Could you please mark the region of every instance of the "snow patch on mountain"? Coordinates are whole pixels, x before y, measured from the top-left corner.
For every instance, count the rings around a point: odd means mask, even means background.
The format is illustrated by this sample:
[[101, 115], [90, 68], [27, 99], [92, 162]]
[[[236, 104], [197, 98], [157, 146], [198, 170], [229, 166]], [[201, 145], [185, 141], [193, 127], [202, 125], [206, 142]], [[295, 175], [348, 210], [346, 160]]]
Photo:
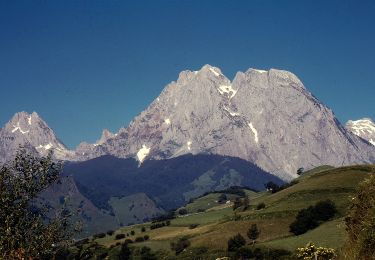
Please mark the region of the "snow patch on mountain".
[[233, 89], [231, 85], [220, 85], [218, 89], [219, 93], [223, 95], [226, 95], [227, 94], [231, 100], [235, 95], [236, 95], [237, 91]]
[[166, 118], [164, 121], [165, 124], [170, 125], [171, 123], [171, 122], [170, 118]]
[[17, 131], [18, 130], [21, 134], [25, 134], [29, 133], [29, 130], [25, 130], [27, 131], [22, 130], [20, 126], [20, 122], [17, 122], [17, 125], [13, 125], [14, 129], [11, 131], [13, 133]]
[[191, 146], [192, 142], [190, 141], [188, 141], [187, 144], [187, 148], [190, 152], [191, 150]]
[[210, 71], [216, 76], [220, 76], [220, 72], [219, 74], [214, 68], [209, 68]]
[[358, 136], [366, 140], [370, 143], [375, 146], [375, 123], [369, 118], [362, 118], [364, 119], [356, 120], [349, 120], [346, 125], [346, 128], [353, 133]]
[[257, 144], [259, 142], [257, 129], [255, 128], [251, 122], [249, 123], [248, 124], [248, 125], [253, 133], [254, 135], [254, 140]]
[[144, 144], [143, 143], [141, 150], [140, 148], [138, 152], [137, 153], [137, 158], [140, 163], [142, 163], [150, 152], [150, 148], [148, 147]]

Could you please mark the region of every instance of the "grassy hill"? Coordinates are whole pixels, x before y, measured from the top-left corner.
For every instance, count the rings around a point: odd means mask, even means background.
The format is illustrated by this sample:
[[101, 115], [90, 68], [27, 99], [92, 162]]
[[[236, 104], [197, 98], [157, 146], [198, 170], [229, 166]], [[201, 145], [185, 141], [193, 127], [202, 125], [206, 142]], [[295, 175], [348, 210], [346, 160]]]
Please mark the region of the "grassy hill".
[[[108, 250], [109, 255], [115, 255], [120, 249], [119, 243], [123, 242], [127, 239], [135, 240], [136, 237], [148, 235], [149, 239], [143, 242], [131, 243], [130, 247], [139, 248], [143, 246], [150, 247], [159, 258], [170, 259], [177, 259], [170, 247], [170, 243], [184, 236], [188, 237], [191, 244], [185, 251], [178, 255], [178, 259], [189, 259], [193, 255], [200, 255], [201, 259], [214, 259], [228, 255], [226, 251], [228, 239], [238, 233], [242, 234], [246, 239], [248, 243], [252, 242], [247, 238], [246, 233], [251, 224], [255, 223], [260, 228], [261, 232], [255, 246], [272, 249], [282, 249], [293, 251], [298, 247], [302, 246], [311, 241], [318, 245], [339, 249], [343, 244], [346, 237], [344, 219], [352, 198], [356, 190], [358, 183], [371, 174], [375, 172], [375, 165], [367, 165], [336, 168], [328, 167], [320, 167], [306, 173], [295, 180], [292, 185], [276, 193], [266, 192], [257, 193], [247, 190], [243, 190], [250, 197], [250, 206], [247, 210], [239, 209], [234, 212], [232, 208], [233, 202], [237, 195], [226, 193], [228, 202], [221, 204], [217, 202], [220, 192], [208, 194], [197, 199], [186, 205], [187, 214], [171, 220], [170, 225], [150, 230], [152, 223], [124, 227], [116, 231], [113, 235], [95, 239], [97, 246]], [[302, 235], [296, 236], [289, 232], [289, 225], [294, 221], [298, 211], [325, 199], [331, 199], [336, 205], [338, 212], [333, 219]], [[265, 208], [257, 210], [256, 205], [264, 202]], [[116, 240], [116, 234], [125, 234], [125, 238]], [[147, 230], [142, 233], [142, 226]], [[131, 235], [132, 230], [135, 234]]]

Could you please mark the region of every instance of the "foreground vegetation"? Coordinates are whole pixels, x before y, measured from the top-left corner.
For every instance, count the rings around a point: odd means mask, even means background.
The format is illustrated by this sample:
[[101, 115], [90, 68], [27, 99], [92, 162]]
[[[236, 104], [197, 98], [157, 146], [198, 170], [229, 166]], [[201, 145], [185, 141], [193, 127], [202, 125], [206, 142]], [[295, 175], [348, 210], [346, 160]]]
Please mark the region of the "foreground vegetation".
[[50, 157], [41, 160], [21, 154], [11, 166], [1, 168], [0, 183], [2, 208], [0, 222], [0, 259], [189, 259], [214, 259], [226, 257], [233, 259], [330, 259], [338, 258], [357, 259], [371, 259], [375, 257], [374, 219], [375, 191], [375, 165], [370, 165], [335, 168], [324, 166], [305, 173], [289, 184], [280, 187], [268, 182], [269, 191], [258, 193], [245, 188], [237, 187], [208, 194], [190, 201], [186, 206], [148, 223], [124, 227], [116, 231], [112, 230], [75, 242], [68, 247], [71, 227], [68, 222], [69, 212], [60, 212], [60, 217], [52, 217], [42, 203], [36, 199], [38, 193], [58, 180], [59, 165], [53, 164]]
[[[175, 218], [158, 222], [124, 227], [105, 237], [87, 239], [81, 244], [72, 248], [70, 256], [86, 254], [86, 255], [107, 257], [111, 259], [178, 259], [214, 259], [222, 257], [230, 257], [234, 259], [294, 259], [306, 257], [306, 254], [317, 255], [321, 259], [346, 256], [350, 259], [361, 259], [353, 255], [372, 251], [368, 251], [374, 240], [372, 235], [374, 224], [371, 220], [374, 204], [368, 197], [375, 197], [374, 190], [363, 184], [361, 190], [357, 191], [358, 185], [375, 173], [374, 165], [335, 168], [323, 167], [303, 174], [290, 185], [286, 185], [276, 192], [265, 192], [257, 193], [243, 188], [241, 194], [226, 191], [211, 193], [194, 200], [183, 208], [177, 210]], [[367, 218], [362, 221], [367, 229], [366, 233], [349, 238], [351, 233], [358, 234], [359, 230], [351, 231], [351, 220], [358, 219], [358, 211]], [[369, 245], [365, 247], [357, 246], [356, 253], [343, 251], [344, 246], [349, 240], [352, 246], [359, 237]], [[301, 232], [293, 232], [293, 224], [301, 219], [307, 219], [309, 226]], [[357, 202], [357, 206], [353, 206], [352, 202], [364, 197], [362, 193], [366, 194], [367, 203]], [[121, 258], [121, 252], [126, 252], [128, 258]], [[304, 224], [298, 224], [305, 228]]]

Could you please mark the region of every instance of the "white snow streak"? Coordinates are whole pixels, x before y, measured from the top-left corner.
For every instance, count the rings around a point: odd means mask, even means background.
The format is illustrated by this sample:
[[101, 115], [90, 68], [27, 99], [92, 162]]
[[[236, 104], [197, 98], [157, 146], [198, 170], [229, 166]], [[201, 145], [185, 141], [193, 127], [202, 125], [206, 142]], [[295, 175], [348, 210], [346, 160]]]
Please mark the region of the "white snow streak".
[[39, 149], [43, 149], [48, 150], [52, 148], [53, 146], [53, 144], [51, 143], [46, 144], [48, 145], [40, 145], [37, 147], [35, 148]]
[[219, 90], [220, 94], [225, 95], [223, 94], [228, 94], [230, 99], [231, 99], [236, 95], [237, 91], [238, 90], [234, 90], [231, 85], [220, 85], [218, 89], [218, 92]]
[[191, 149], [191, 146], [192, 142], [190, 141], [188, 141], [187, 144], [187, 148], [190, 152]]
[[20, 126], [20, 124], [21, 123], [17, 122], [17, 125], [13, 125], [14, 129], [13, 128], [11, 132], [13, 133], [17, 131], [17, 130], [21, 132], [23, 134], [25, 134], [29, 132], [29, 130], [25, 131], [22, 130]]
[[149, 153], [150, 152], [150, 148], [149, 148], [144, 144], [143, 144], [141, 149], [137, 152], [137, 157], [139, 162], [142, 163]]
[[209, 68], [210, 71], [216, 76], [220, 76], [220, 74], [212, 68]]
[[28, 124], [31, 125], [32, 123], [32, 118], [31, 114], [28, 118]]
[[164, 121], [164, 124], [165, 122], [168, 126], [169, 125], [171, 124], [171, 120], [168, 118], [167, 117]]
[[224, 106], [224, 110], [226, 110], [230, 115], [234, 117], [234, 116], [238, 116], [241, 114], [239, 113], [230, 111], [227, 107]]
[[375, 127], [371, 121], [366, 119], [362, 119], [364, 120], [351, 121], [352, 125], [351, 128], [352, 132], [356, 134], [357, 135], [361, 135], [361, 131], [364, 134], [366, 134], [366, 132], [370, 134], [375, 133]]
[[254, 139], [257, 144], [259, 140], [258, 139], [258, 133], [257, 131], [251, 122], [249, 123], [248, 124], [248, 125], [252, 131], [254, 135]]
[[265, 70], [252, 69], [252, 70], [257, 72], [260, 73], [267, 73], [267, 71]]

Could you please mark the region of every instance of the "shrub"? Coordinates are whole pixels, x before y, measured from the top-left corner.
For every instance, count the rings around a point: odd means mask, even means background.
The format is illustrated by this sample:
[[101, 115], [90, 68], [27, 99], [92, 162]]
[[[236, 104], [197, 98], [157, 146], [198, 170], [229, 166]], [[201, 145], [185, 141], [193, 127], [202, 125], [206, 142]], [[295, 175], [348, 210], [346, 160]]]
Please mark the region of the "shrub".
[[143, 226], [141, 229], [141, 232], [145, 232], [146, 230], [145, 226], [144, 228]]
[[125, 239], [124, 243], [131, 244], [129, 243], [133, 243], [133, 240], [132, 240], [128, 238], [129, 239]]
[[248, 238], [253, 241], [253, 245], [258, 237], [259, 237], [260, 231], [257, 226], [256, 224], [252, 224], [250, 228], [248, 229], [247, 234]]
[[250, 259], [254, 257], [254, 255], [251, 249], [246, 247], [240, 247], [240, 248], [236, 250], [235, 257], [235, 259]]
[[257, 211], [258, 210], [265, 208], [266, 206], [264, 202], [260, 202], [262, 203], [258, 203], [256, 207]]
[[245, 239], [242, 235], [238, 233], [238, 234], [233, 237], [230, 238], [227, 243], [228, 245], [228, 251], [232, 251], [233, 252], [237, 250], [246, 244], [246, 240]]
[[235, 210], [240, 207], [241, 207], [242, 203], [240, 198], [236, 197], [238, 198], [235, 198], [232, 209]]
[[131, 230], [130, 234], [132, 235], [130, 236], [134, 236], [135, 235], [135, 231], [133, 230]]
[[100, 233], [93, 235], [94, 240], [95, 239], [99, 238], [103, 238], [107, 235], [104, 233]]
[[164, 222], [158, 223], [154, 223], [150, 225], [150, 230], [156, 229], [159, 228], [170, 225], [170, 221], [166, 221], [164, 224]]
[[355, 197], [352, 198], [352, 204], [350, 208], [348, 216], [345, 220], [346, 224], [346, 228], [348, 235], [348, 240], [345, 246], [345, 256], [349, 259], [375, 259], [375, 183], [375, 176], [373, 173], [371, 176], [360, 183], [358, 192]]
[[135, 242], [143, 242], [144, 241], [144, 237], [136, 237]]
[[279, 191], [280, 191], [280, 186], [271, 181], [269, 182], [265, 185], [265, 186], [267, 190], [271, 191], [271, 193], [275, 193]]
[[321, 222], [327, 221], [333, 217], [337, 211], [334, 203], [329, 200], [318, 202], [315, 206], [311, 206], [306, 209], [303, 209], [298, 212], [296, 219], [290, 226], [290, 232], [294, 233], [295, 235], [299, 235], [304, 233], [319, 226]]
[[200, 209], [197, 210], [198, 213], [205, 212], [205, 210], [200, 208]]
[[59, 183], [59, 178], [64, 178], [61, 174], [61, 164], [54, 162], [51, 152], [47, 157], [38, 158], [30, 154], [25, 150], [18, 151], [14, 160], [5, 165], [0, 166], [0, 242], [0, 257], [3, 259], [18, 259], [51, 258], [52, 253], [59, 247], [51, 247], [51, 244], [66, 245], [75, 231], [70, 219], [72, 215], [63, 204], [63, 210], [57, 210], [56, 214], [49, 215], [51, 207], [41, 199], [36, 203], [40, 193], [55, 184]]
[[125, 238], [125, 234], [116, 234], [115, 239], [115, 240], [119, 240]]
[[149, 238], [149, 235], [145, 235], [144, 238], [145, 241], [149, 240], [150, 236]]
[[188, 213], [186, 209], [185, 208], [181, 208], [181, 210], [180, 208], [178, 212], [179, 214], [180, 215], [186, 215]]
[[[153, 253], [149, 247], [144, 246], [140, 248], [135, 248], [133, 252], [131, 260], [132, 259], [151, 260], [157, 260], [157, 258], [155, 254]], [[129, 259], [131, 258], [127, 258], [125, 259]]]
[[184, 249], [190, 246], [190, 241], [185, 237], [179, 238], [177, 242], [171, 242], [171, 244], [170, 245], [172, 250], [175, 251], [176, 255], [180, 254]]
[[199, 224], [190, 224], [189, 227], [189, 229], [193, 229], [197, 227], [198, 227]]
[[109, 230], [108, 232], [107, 230], [107, 235], [111, 236], [115, 233], [114, 232], [113, 230]]
[[224, 194], [221, 194], [218, 198], [218, 203], [221, 204], [225, 203], [227, 201], [227, 197], [226, 194], [222, 193]]
[[316, 247], [313, 243], [308, 243], [305, 247], [301, 248], [297, 248], [296, 253], [297, 258], [300, 259], [316, 259], [327, 260], [334, 259], [336, 255], [335, 250], [331, 248]]

